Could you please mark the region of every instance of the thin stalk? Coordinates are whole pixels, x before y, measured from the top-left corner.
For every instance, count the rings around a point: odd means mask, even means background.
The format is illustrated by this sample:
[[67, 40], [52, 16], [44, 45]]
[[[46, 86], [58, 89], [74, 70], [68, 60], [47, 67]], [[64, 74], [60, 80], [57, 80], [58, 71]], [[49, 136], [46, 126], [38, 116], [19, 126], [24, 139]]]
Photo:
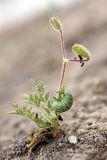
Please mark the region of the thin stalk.
[[63, 62], [62, 68], [60, 81], [60, 85], [59, 90], [62, 88], [63, 84], [64, 77], [66, 68], [67, 62]]
[[[66, 68], [68, 62], [80, 62], [80, 59], [75, 59], [63, 58], [63, 63], [62, 68], [60, 82], [60, 84], [59, 91], [63, 85], [63, 82], [65, 74]], [[85, 59], [83, 59], [82, 62], [85, 62], [89, 60], [89, 58]]]
[[79, 60], [81, 59], [75, 59], [77, 58], [73, 59], [67, 58], [65, 50], [64, 39], [62, 27], [59, 31], [60, 35], [61, 47], [62, 53], [61, 51], [62, 55], [63, 61], [61, 74], [60, 81], [59, 90], [62, 88], [65, 74], [66, 66], [67, 66], [67, 62], [79, 62], [83, 62], [83, 63], [89, 60], [89, 58], [85, 59], [84, 59], [81, 61]]
[[63, 58], [66, 58], [65, 48], [64, 43], [64, 38], [62, 29], [60, 29], [60, 39], [61, 43], [62, 55]]
[[61, 74], [60, 81], [59, 90], [60, 90], [63, 84], [64, 77], [67, 63], [68, 62], [64, 59], [66, 59], [65, 47], [64, 42], [64, 38], [62, 29], [60, 29], [60, 36], [61, 46], [62, 54], [63, 62]]
[[[51, 125], [54, 127], [54, 126], [57, 126], [59, 121], [58, 121], [58, 118], [56, 122], [53, 120], [53, 114], [54, 114], [54, 112], [52, 113], [52, 111], [50, 112], [50, 114], [47, 113], [43, 108], [40, 108], [40, 106], [39, 106], [38, 107], [35, 105], [35, 106], [39, 113], [40, 112], [42, 116], [50, 123], [51, 123]], [[54, 115], [54, 118], [57, 118], [56, 114]], [[49, 109], [49, 108], [48, 108]], [[52, 114], [51, 113], [52, 113]]]
[[50, 117], [44, 109], [38, 108], [37, 107], [38, 110], [45, 119], [53, 125], [52, 117]]
[[[74, 62], [80, 62], [80, 59], [68, 59], [69, 61]], [[89, 60], [89, 58], [85, 59], [83, 59], [82, 62], [85, 62]]]

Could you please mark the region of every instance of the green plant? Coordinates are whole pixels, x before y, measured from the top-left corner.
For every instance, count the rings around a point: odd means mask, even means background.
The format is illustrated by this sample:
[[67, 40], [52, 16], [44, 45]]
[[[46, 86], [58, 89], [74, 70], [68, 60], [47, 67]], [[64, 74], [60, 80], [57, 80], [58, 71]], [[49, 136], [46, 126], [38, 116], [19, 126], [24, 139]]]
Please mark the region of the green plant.
[[73, 44], [72, 49], [73, 53], [75, 53], [77, 57], [75, 58], [68, 58], [65, 51], [63, 34], [62, 25], [58, 17], [53, 17], [50, 19], [50, 23], [55, 30], [60, 34], [61, 45], [62, 53], [62, 58], [63, 62], [62, 65], [62, 69], [59, 87], [58, 92], [56, 97], [50, 98], [50, 94], [46, 90], [46, 88], [42, 82], [38, 82], [37, 80], [32, 80], [33, 86], [34, 84], [35, 91], [32, 92], [24, 95], [24, 104], [20, 108], [18, 104], [13, 104], [15, 110], [9, 114], [14, 114], [22, 116], [33, 121], [38, 127], [37, 129], [33, 129], [32, 134], [33, 134], [28, 141], [27, 146], [29, 148], [31, 148], [41, 141], [47, 141], [53, 138], [55, 138], [59, 136], [60, 130], [60, 120], [62, 121], [61, 113], [66, 111], [70, 109], [73, 103], [73, 98], [71, 94], [66, 92], [63, 83], [66, 67], [69, 62], [77, 62], [81, 63], [81, 66], [83, 66], [85, 62], [89, 60], [90, 56], [90, 54], [88, 50], [83, 46], [79, 44]]

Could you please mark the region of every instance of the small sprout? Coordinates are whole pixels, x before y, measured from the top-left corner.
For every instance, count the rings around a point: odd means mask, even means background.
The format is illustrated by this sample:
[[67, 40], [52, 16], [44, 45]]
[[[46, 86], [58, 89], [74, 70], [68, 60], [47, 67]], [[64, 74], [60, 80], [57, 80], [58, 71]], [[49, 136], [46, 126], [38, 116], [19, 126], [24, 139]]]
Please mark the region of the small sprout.
[[72, 145], [76, 145], [77, 143], [77, 137], [73, 135], [72, 135], [68, 137], [68, 142]]
[[74, 44], [72, 47], [72, 51], [77, 55], [81, 57], [90, 58], [90, 53], [87, 48], [80, 44]]
[[[79, 44], [72, 45], [72, 49], [75, 54], [78, 55], [78, 58], [71, 59], [67, 57], [65, 50], [63, 33], [62, 26], [62, 25], [58, 17], [53, 17], [50, 19], [50, 23], [55, 30], [59, 31], [61, 44], [62, 56], [62, 61], [63, 61], [62, 65], [62, 69], [59, 88], [55, 97], [51, 98], [49, 92], [46, 91], [46, 88], [43, 83], [36, 80], [32, 80], [33, 85], [35, 90], [34, 91], [29, 93], [30, 94], [24, 94], [23, 99], [24, 97], [24, 103], [21, 107], [17, 104], [13, 104], [14, 110], [9, 114], [13, 114], [22, 116], [32, 121], [36, 124], [37, 128], [32, 130], [32, 133], [30, 138], [26, 145], [28, 149], [31, 149], [36, 146], [39, 142], [48, 141], [49, 141], [49, 138], [57, 138], [60, 134], [60, 121], [64, 121], [63, 120], [61, 113], [67, 111], [72, 107], [73, 103], [73, 95], [65, 91], [65, 88], [63, 84], [66, 68], [68, 62], [76, 62], [81, 63], [81, 66], [83, 66], [85, 61], [88, 61], [90, 56], [90, 52], [83, 46]], [[73, 145], [77, 144], [77, 137], [76, 137], [72, 135], [68, 139], [69, 143]]]
[[53, 17], [50, 19], [50, 23], [52, 27], [52, 28], [58, 31], [59, 30], [61, 30], [62, 26], [60, 21], [58, 17]]
[[[52, 103], [49, 97], [49, 93], [45, 91], [44, 86], [44, 84], [37, 81], [33, 80], [33, 83], [36, 89], [35, 91], [29, 94], [26, 94], [24, 97], [26, 104], [23, 104], [26, 106], [19, 107], [19, 105], [18, 104], [14, 104], [15, 111], [14, 111], [9, 114], [15, 114], [23, 116], [26, 118], [27, 118], [35, 122], [36, 125], [42, 128], [46, 129], [52, 127], [52, 128], [56, 125], [58, 125], [59, 121], [57, 116], [55, 112], [52, 109], [48, 108], [52, 106]], [[47, 105], [51, 104], [50, 105], [50, 106]]]

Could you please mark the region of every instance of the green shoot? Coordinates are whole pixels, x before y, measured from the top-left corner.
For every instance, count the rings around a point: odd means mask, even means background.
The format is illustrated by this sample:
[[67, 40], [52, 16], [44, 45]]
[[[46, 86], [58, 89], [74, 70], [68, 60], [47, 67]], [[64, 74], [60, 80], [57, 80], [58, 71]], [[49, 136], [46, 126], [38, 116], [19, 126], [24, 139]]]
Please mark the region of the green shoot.
[[67, 64], [70, 62], [76, 62], [81, 63], [81, 66], [90, 59], [90, 53], [84, 46], [79, 44], [73, 44], [72, 49], [73, 53], [78, 57], [72, 58], [68, 58], [66, 54], [64, 42], [63, 30], [61, 22], [58, 17], [53, 17], [50, 19], [50, 23], [52, 27], [52, 28], [58, 32], [60, 36], [61, 47], [62, 63], [62, 68], [60, 80], [59, 88], [57, 92], [59, 94], [55, 97], [51, 98], [49, 92], [46, 91], [46, 88], [42, 82], [38, 82], [37, 80], [32, 80], [32, 84], [33, 84], [35, 90], [34, 91], [29, 93], [30, 94], [24, 94], [23, 99], [24, 97], [24, 103], [21, 107], [17, 104], [13, 104], [14, 109], [15, 110], [10, 113], [11, 114], [22, 116], [32, 121], [36, 124], [38, 128], [36, 130], [35, 128], [32, 130], [33, 136], [30, 141], [27, 145], [28, 148], [31, 148], [41, 141], [47, 141], [47, 137], [56, 138], [58, 137], [60, 130], [60, 121], [62, 121], [61, 113], [66, 111], [70, 109], [73, 103], [73, 98], [71, 94], [66, 92], [65, 88], [63, 83]]
[[9, 114], [15, 114], [20, 115], [26, 118], [31, 120], [36, 123], [37, 126], [45, 129], [52, 128], [59, 124], [58, 118], [55, 112], [51, 109], [52, 107], [52, 100], [50, 100], [49, 96], [49, 92], [47, 92], [45, 91], [45, 87], [43, 83], [39, 82], [36, 80], [32, 80], [32, 82], [35, 88], [35, 91], [25, 95], [23, 96], [25, 104], [21, 107], [18, 106], [18, 104], [13, 104], [15, 111], [14, 111]]

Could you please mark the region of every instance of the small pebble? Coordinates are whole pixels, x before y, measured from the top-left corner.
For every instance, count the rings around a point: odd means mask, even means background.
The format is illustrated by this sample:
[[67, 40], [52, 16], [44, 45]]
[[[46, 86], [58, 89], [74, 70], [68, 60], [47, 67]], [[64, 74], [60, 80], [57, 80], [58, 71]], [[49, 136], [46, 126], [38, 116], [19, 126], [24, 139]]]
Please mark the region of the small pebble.
[[74, 146], [77, 142], [77, 137], [73, 135], [72, 135], [68, 137], [68, 141], [70, 144], [74, 144]]

